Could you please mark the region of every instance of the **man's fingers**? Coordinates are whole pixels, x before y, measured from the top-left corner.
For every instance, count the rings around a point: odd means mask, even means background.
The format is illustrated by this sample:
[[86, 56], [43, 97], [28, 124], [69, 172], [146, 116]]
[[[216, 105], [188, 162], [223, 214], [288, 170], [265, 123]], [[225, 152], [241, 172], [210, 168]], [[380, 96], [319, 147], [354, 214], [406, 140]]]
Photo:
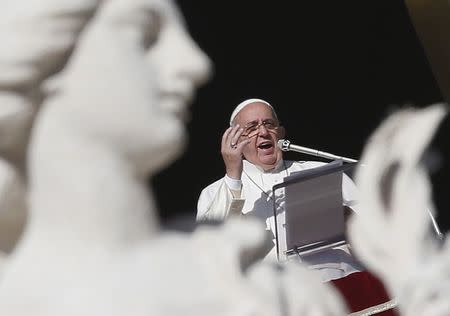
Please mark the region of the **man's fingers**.
[[228, 136], [229, 137], [229, 141], [232, 142], [235, 137], [236, 134], [240, 127], [239, 124], [234, 125]]
[[246, 139], [237, 144], [237, 148], [236, 149], [242, 152], [243, 148], [251, 142], [251, 139]]
[[224, 134], [222, 145], [223, 146], [234, 147], [234, 144], [235, 146], [237, 142], [236, 135], [239, 129], [239, 125], [238, 124], [236, 125], [230, 128], [230, 129], [226, 131], [226, 135]]
[[239, 128], [236, 132], [232, 137], [230, 142], [230, 146], [232, 147], [235, 147], [238, 143], [240, 137], [243, 131], [243, 128]]
[[239, 128], [231, 139], [230, 144], [230, 146], [236, 148], [236, 146], [239, 142], [239, 137], [240, 139], [242, 132], [245, 130], [241, 128], [240, 129]]
[[230, 126], [224, 133], [222, 137], [221, 146], [223, 149], [227, 144], [228, 136], [230, 133], [233, 127]]
[[248, 144], [249, 144], [251, 140], [247, 138], [241, 141], [239, 141], [244, 130], [238, 124], [228, 128], [224, 133], [222, 137], [221, 150], [223, 156], [224, 154], [224, 159], [227, 160], [233, 157], [237, 157], [242, 155], [243, 148]]

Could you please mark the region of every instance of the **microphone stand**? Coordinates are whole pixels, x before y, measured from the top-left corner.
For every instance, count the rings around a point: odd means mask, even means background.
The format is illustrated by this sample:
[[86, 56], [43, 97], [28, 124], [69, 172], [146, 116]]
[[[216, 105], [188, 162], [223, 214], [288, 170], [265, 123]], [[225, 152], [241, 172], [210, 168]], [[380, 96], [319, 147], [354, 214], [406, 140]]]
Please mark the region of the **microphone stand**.
[[350, 158], [339, 156], [329, 153], [301, 146], [291, 144], [289, 140], [284, 139], [280, 139], [278, 142], [278, 147], [283, 151], [293, 151], [307, 154], [332, 160], [341, 160], [348, 163], [355, 163], [359, 161], [351, 158]]

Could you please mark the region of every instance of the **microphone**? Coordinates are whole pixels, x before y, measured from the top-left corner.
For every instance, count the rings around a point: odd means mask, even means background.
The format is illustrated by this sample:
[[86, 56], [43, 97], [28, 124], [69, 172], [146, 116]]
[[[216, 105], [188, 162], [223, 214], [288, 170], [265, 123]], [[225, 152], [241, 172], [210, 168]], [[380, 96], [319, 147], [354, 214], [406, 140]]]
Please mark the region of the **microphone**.
[[283, 151], [292, 151], [306, 154], [320, 157], [332, 160], [336, 160], [339, 159], [349, 163], [355, 163], [359, 161], [354, 159], [353, 159], [335, 155], [333, 154], [305, 147], [291, 144], [292, 143], [288, 140], [284, 139], [280, 139], [277, 144], [279, 148]]

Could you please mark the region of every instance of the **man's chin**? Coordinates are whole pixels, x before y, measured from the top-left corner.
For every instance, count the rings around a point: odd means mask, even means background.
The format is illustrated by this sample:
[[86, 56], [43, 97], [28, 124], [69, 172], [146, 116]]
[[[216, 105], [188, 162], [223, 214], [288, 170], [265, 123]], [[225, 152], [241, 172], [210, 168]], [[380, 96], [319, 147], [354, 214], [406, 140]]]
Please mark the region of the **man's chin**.
[[275, 156], [275, 158], [270, 157], [272, 158], [268, 159], [266, 158], [264, 159], [260, 159], [259, 162], [260, 166], [264, 168], [266, 170], [272, 169], [273, 168], [277, 165], [278, 161]]

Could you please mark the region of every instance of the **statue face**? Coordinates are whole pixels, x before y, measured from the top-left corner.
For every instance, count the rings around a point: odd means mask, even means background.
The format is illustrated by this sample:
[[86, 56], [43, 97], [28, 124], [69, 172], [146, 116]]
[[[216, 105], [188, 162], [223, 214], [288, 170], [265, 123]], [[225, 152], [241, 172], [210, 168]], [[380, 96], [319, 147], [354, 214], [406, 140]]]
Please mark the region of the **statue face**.
[[147, 172], [155, 171], [170, 163], [182, 151], [185, 138], [185, 122], [187, 107], [194, 96], [196, 88], [208, 79], [211, 69], [210, 61], [188, 34], [180, 13], [171, 1], [163, 0], [111, 0], [104, 3], [82, 34], [68, 64], [61, 74], [61, 79], [55, 84], [62, 93], [55, 93], [52, 102], [55, 108], [70, 109], [70, 123], [93, 140], [106, 144], [132, 161], [140, 171]]
[[158, 73], [158, 92], [160, 105], [167, 111], [174, 114], [181, 119], [185, 119], [189, 116], [186, 112], [186, 103], [190, 103], [194, 96], [196, 88], [207, 80], [211, 71], [211, 64], [208, 58], [200, 49], [188, 34], [181, 15], [176, 6], [173, 5], [171, 1], [159, 1], [156, 12], [159, 12], [159, 32], [153, 44], [146, 54], [148, 62], [155, 68]]
[[[164, 115], [168, 115], [168, 120], [173, 121], [181, 129], [189, 116], [189, 112], [187, 106], [194, 99], [196, 88], [207, 80], [211, 72], [211, 63], [207, 56], [203, 53], [187, 32], [185, 25], [180, 13], [175, 5], [170, 1], [158, 1], [158, 5], [159, 19], [160, 30], [154, 43], [147, 52], [146, 58], [152, 68], [156, 71], [158, 79], [156, 85], [158, 103]], [[182, 150], [180, 141], [184, 138], [177, 136], [174, 140], [175, 150]], [[168, 141], [166, 150], [169, 152], [173, 146]], [[185, 134], [184, 127], [182, 133]]]

